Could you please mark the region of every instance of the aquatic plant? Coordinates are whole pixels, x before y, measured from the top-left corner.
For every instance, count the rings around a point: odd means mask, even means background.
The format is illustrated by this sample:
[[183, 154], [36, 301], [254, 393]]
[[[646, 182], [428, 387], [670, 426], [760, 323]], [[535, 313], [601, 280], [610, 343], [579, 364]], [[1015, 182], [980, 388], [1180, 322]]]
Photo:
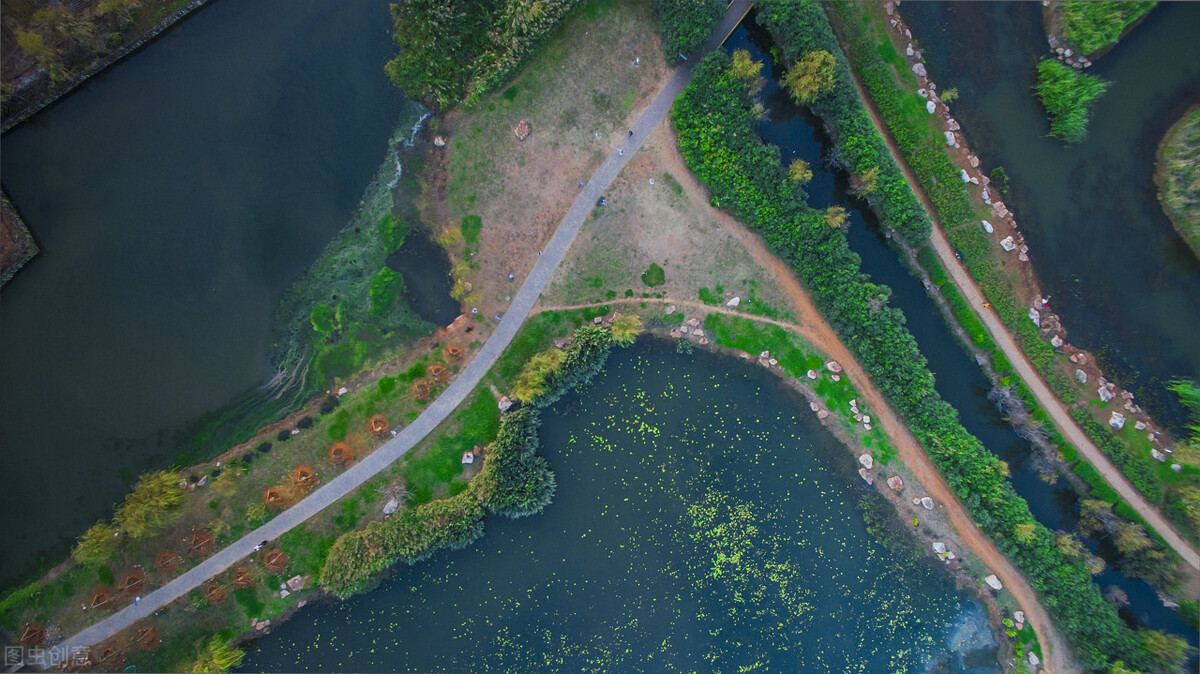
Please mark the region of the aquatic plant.
[[1075, 45], [1082, 54], [1091, 54], [1116, 42], [1128, 27], [1149, 12], [1158, 3], [1141, 1], [1113, 2], [1097, 2], [1089, 0], [1068, 0], [1052, 4], [1053, 11], [1058, 15], [1061, 24], [1060, 35]]
[[1097, 77], [1077, 71], [1056, 60], [1048, 59], [1040, 62], [1037, 68], [1037, 81], [1035, 89], [1051, 121], [1049, 135], [1070, 144], [1081, 142], [1086, 136], [1091, 107], [1110, 85]]

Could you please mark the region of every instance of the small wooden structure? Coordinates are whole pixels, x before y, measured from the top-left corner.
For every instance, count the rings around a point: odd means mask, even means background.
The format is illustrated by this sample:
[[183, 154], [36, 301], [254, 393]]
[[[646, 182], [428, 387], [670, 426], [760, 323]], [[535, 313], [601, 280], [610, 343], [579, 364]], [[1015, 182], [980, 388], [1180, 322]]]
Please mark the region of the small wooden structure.
[[428, 367], [427, 372], [430, 378], [436, 383], [441, 383], [447, 371], [443, 365], [435, 363]]
[[375, 435], [381, 437], [389, 434], [389, 428], [388, 419], [383, 413], [372, 415], [368, 420], [366, 426], [368, 431]]
[[173, 551], [163, 550], [156, 554], [154, 565], [154, 569], [166, 574], [173, 574], [177, 567], [182, 561], [182, 557]]
[[531, 126], [526, 120], [521, 119], [513, 130], [514, 135], [518, 141], [522, 141], [527, 138], [531, 131]]
[[294, 469], [291, 476], [294, 485], [303, 493], [308, 493], [318, 482], [316, 475], [312, 468], [306, 465], [301, 465]]
[[463, 347], [456, 345], [447, 345], [443, 351], [443, 355], [448, 361], [457, 362], [463, 358], [465, 354]]
[[88, 609], [97, 609], [105, 607], [113, 601], [114, 595], [110, 592], [108, 588], [102, 587], [97, 587], [91, 591], [87, 605]]
[[119, 591], [127, 595], [135, 596], [139, 595], [145, 589], [145, 571], [139, 566], [135, 566], [123, 574], [117, 587]]
[[330, 462], [337, 466], [341, 466], [349, 462], [352, 458], [352, 452], [348, 444], [344, 442], [337, 442], [329, 449], [328, 456]]
[[239, 567], [234, 571], [232, 583], [236, 588], [247, 588], [252, 586], [255, 581], [255, 577], [253, 571], [246, 567]]
[[273, 487], [269, 487], [263, 491], [263, 504], [269, 508], [276, 509], [280, 509], [286, 507], [286, 500], [281, 492], [277, 489]]
[[214, 580], [206, 585], [203, 591], [203, 597], [208, 603], [215, 606], [224, 602], [227, 598], [228, 594], [224, 587]]
[[287, 555], [280, 550], [271, 550], [263, 554], [263, 563], [271, 571], [276, 573], [281, 572], [286, 568], [288, 561]]
[[213, 541], [211, 535], [206, 531], [202, 529], [195, 529], [182, 540], [187, 546], [189, 554], [193, 556], [203, 556], [208, 554], [213, 549]]
[[36, 622], [31, 621], [25, 624], [19, 638], [20, 644], [27, 647], [39, 646], [43, 644], [45, 640], [45, 627]]
[[161, 643], [161, 637], [157, 629], [150, 625], [143, 625], [137, 627], [134, 631], [134, 642], [139, 649], [146, 652], [153, 652], [158, 648]]
[[418, 400], [423, 400], [427, 399], [430, 393], [430, 384], [428, 380], [423, 379], [419, 379], [414, 381], [411, 388], [411, 392], [414, 398]]

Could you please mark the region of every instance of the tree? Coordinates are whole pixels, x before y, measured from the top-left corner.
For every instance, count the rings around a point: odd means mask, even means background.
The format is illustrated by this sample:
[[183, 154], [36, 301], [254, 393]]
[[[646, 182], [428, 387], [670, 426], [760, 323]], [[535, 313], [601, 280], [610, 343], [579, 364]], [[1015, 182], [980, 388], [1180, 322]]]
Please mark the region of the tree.
[[111, 558], [119, 543], [119, 533], [116, 527], [105, 521], [99, 521], [85, 532], [79, 539], [71, 555], [82, 564], [101, 564], [106, 562]]
[[46, 43], [42, 35], [36, 32], [17, 29], [16, 34], [18, 46], [24, 51], [35, 58], [39, 66], [45, 70], [56, 81], [62, 81], [66, 75], [60, 60], [58, 51]]
[[1059, 551], [1066, 556], [1075, 557], [1082, 557], [1084, 550], [1082, 543], [1072, 534], [1063, 532], [1059, 532], [1056, 537], [1056, 544]]
[[1028, 543], [1035, 539], [1036, 526], [1031, 522], [1024, 522], [1015, 526], [1014, 536], [1017, 540], [1023, 543]]
[[633, 343], [636, 339], [643, 331], [642, 318], [636, 314], [624, 314], [616, 319], [613, 323], [612, 328], [612, 332], [614, 341], [622, 346], [626, 346]]
[[115, 511], [114, 520], [123, 532], [136, 539], [155, 535], [168, 522], [183, 500], [184, 494], [175, 474], [165, 471], [158, 471], [141, 476], [131, 492], [126, 497], [125, 502]]
[[805, 185], [812, 179], [813, 173], [808, 162], [802, 159], [797, 159], [792, 161], [788, 168], [788, 177], [791, 181], [800, 185]]
[[1157, 671], [1170, 672], [1179, 671], [1186, 661], [1191, 649], [1185, 641], [1172, 635], [1168, 635], [1154, 630], [1144, 630], [1140, 633], [1142, 649], [1151, 657]]
[[825, 211], [823, 218], [825, 223], [832, 228], [839, 228], [846, 224], [848, 217], [848, 213], [844, 207], [840, 206], [833, 206]]
[[141, 5], [140, 0], [101, 0], [96, 6], [97, 14], [101, 16], [112, 15], [117, 17], [119, 23], [123, 26], [127, 25], [133, 21], [132, 12]]
[[243, 650], [233, 647], [230, 640], [220, 637], [214, 637], [199, 654], [198, 659], [186, 670], [198, 674], [214, 672], [226, 672], [240, 665], [245, 655]]
[[762, 70], [763, 62], [753, 60], [750, 52], [744, 49], [738, 49], [733, 52], [732, 60], [729, 67], [731, 75], [740, 80], [750, 80], [759, 76]]
[[834, 85], [836, 69], [836, 61], [830, 52], [823, 50], [808, 51], [795, 65], [786, 72], [782, 83], [797, 104], [808, 105], [815, 101], [818, 96], [832, 89]]
[[874, 166], [857, 177], [857, 184], [855, 192], [861, 194], [869, 194], [877, 191], [880, 172], [879, 166]]
[[516, 378], [513, 385], [513, 395], [522, 402], [531, 403], [546, 392], [548, 380], [559, 370], [563, 360], [563, 352], [555, 348], [550, 348], [531, 357]]

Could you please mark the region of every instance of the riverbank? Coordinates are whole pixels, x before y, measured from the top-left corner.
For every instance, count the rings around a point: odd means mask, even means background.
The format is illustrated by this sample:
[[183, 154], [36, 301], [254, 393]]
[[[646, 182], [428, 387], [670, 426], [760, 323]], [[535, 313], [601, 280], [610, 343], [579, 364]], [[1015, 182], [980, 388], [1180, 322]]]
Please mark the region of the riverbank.
[[[1175, 442], [1133, 401], [1133, 395], [1105, 379], [1094, 356], [1065, 342], [1067, 334], [1057, 316], [1049, 311], [1029, 262], [1030, 251], [1017, 227], [1016, 219], [994, 192], [998, 190], [979, 167], [980, 161], [966, 145], [959, 123], [950, 115], [947, 104], [936, 96], [937, 87], [920, 74], [915, 78], [900, 78], [901, 91], [918, 85], [929, 91], [929, 105], [942, 115], [925, 116], [930, 122], [895, 113], [896, 99], [890, 99], [879, 78], [865, 78], [877, 106], [883, 106], [885, 118], [892, 135], [911, 136], [912, 130], [930, 124], [932, 133], [944, 132], [949, 147], [944, 147], [963, 179], [969, 201], [957, 210], [972, 214], [984, 224], [982, 230], [973, 221], [946, 228], [947, 237], [961, 255], [992, 306], [1056, 396], [1071, 408], [1071, 419], [1062, 418], [1056, 425], [1061, 429], [1079, 424], [1088, 431], [1086, 441], [1104, 448], [1108, 458], [1124, 469], [1124, 475], [1156, 506], [1166, 506], [1176, 525], [1184, 525], [1193, 540], [1196, 533], [1174, 504], [1180, 488], [1191, 488], [1192, 467], [1170, 470], [1166, 463], [1180, 464], [1181, 459], [1155, 461], [1151, 458], [1168, 457]], [[910, 34], [893, 7], [893, 15], [887, 18], [883, 9], [872, 13], [873, 25], [882, 26], [886, 18], [891, 29], [876, 28], [873, 39], [854, 34], [847, 38], [856, 57], [856, 69], [877, 68], [865, 46], [889, 37], [896, 53], [912, 47], [902, 47]], [[1039, 421], [1047, 425], [1054, 410], [1041, 411], [1027, 389], [1018, 390]], [[925, 73], [919, 50], [906, 59], [918, 63], [911, 68]], [[1084, 394], [1083, 382], [1098, 382], [1100, 389], [1093, 395]], [[944, 223], [949, 211], [943, 204], [926, 204], [942, 217]], [[1109, 399], [1124, 403], [1124, 411], [1115, 413], [1107, 408]], [[898, 71], [908, 73], [907, 62], [897, 55]], [[1007, 357], [996, 369], [1002, 373], [1012, 367]], [[926, 184], [927, 179], [918, 170], [913, 185]], [[1068, 434], [1083, 439], [1078, 428]], [[844, 22], [843, 29], [848, 30], [853, 22]], [[1069, 461], [1074, 461], [1075, 450], [1071, 449]], [[982, 303], [971, 311], [986, 309]], [[910, 89], [904, 95], [917, 98]]]
[[1163, 209], [1182, 238], [1196, 256], [1200, 259], [1200, 190], [1197, 186], [1197, 153], [1200, 148], [1200, 104], [1190, 108], [1165, 134], [1156, 151], [1154, 180], [1158, 188], [1158, 197]]
[[[118, 33], [122, 46], [107, 52], [102, 49], [84, 54], [75, 62], [58, 62], [54, 66], [65, 69], [66, 77], [60, 80], [53, 77], [41, 66], [15, 73], [5, 72], [5, 96], [4, 117], [0, 133], [6, 132], [71, 93], [94, 76], [106, 70], [149, 44], [171, 27], [206, 4], [207, 0], [161, 0], [149, 3], [143, 8], [140, 3], [130, 3], [129, 7], [116, 10], [130, 13], [130, 23], [135, 26], [134, 31], [124, 34]], [[90, 24], [86, 16], [68, 18], [63, 24], [70, 36], [63, 35], [68, 41], [82, 38], [72, 31], [72, 27], [83, 28], [82, 24]], [[64, 10], [72, 14], [88, 15], [96, 10], [92, 7], [101, 3], [88, 3], [83, 10]], [[137, 29], [137, 25], [145, 21], [155, 21], [154, 15], [168, 12], [143, 32]], [[54, 38], [40, 38], [36, 43], [53, 51], [55, 47], [43, 45]], [[6, 22], [5, 33], [11, 27]], [[11, 62], [19, 59], [5, 58]]]
[[26, 224], [5, 193], [0, 208], [0, 289], [28, 262], [39, 253], [38, 247]]

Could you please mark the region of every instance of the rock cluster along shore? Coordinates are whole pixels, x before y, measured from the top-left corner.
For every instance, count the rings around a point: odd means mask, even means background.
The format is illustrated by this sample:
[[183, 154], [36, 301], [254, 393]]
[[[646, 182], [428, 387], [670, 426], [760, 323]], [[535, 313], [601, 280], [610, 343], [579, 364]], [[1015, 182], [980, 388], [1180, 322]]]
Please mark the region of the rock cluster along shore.
[[[1027, 313], [1029, 318], [1058, 353], [1065, 355], [1076, 365], [1075, 378], [1084, 385], [1090, 380], [1098, 381], [1096, 398], [1105, 404], [1115, 398], [1120, 399], [1125, 412], [1116, 412], [1107, 421], [1116, 430], [1120, 431], [1127, 418], [1135, 418], [1137, 430], [1146, 432], [1146, 437], [1152, 444], [1162, 447], [1167, 438], [1148, 415], [1133, 402], [1133, 394], [1118, 387], [1104, 378], [1087, 352], [1067, 343], [1067, 333], [1058, 316], [1050, 311], [1049, 298], [1042, 296], [1030, 265], [1030, 252], [1013, 213], [991, 191], [989, 177], [980, 170], [980, 159], [969, 148], [959, 123], [952, 115], [947, 103], [939, 98], [937, 84], [931, 80], [921, 52], [913, 47], [911, 32], [897, 12], [900, 1], [884, 3], [891, 30], [908, 42], [905, 57], [918, 82], [918, 94], [927, 100], [927, 111], [941, 117], [947, 145], [954, 149], [950, 156], [960, 169], [963, 183], [972, 185], [971, 192], [993, 211], [996, 221], [982, 220], [977, 225], [1007, 253], [1015, 253], [1024, 280], [1035, 294]], [[1090, 66], [1091, 62], [1081, 55], [1075, 55], [1071, 49], [1058, 45], [1054, 36], [1050, 34], [1051, 46], [1059, 58], [1078, 68]], [[1161, 451], [1152, 449], [1152, 458], [1162, 461], [1156, 454], [1172, 454], [1172, 449], [1163, 447]]]

